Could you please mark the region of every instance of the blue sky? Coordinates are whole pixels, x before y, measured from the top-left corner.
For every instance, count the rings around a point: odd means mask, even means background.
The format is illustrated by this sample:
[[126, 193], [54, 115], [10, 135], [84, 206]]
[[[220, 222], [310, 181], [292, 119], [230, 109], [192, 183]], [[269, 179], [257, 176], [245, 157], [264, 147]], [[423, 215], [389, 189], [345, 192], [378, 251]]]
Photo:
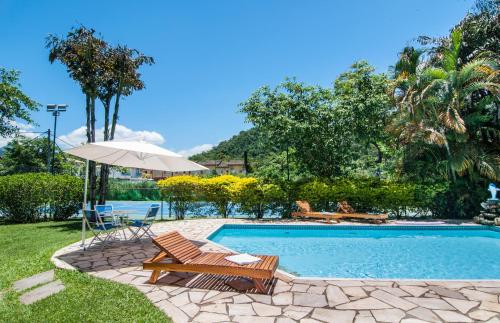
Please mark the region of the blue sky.
[[[120, 120], [122, 136], [140, 136], [174, 150], [196, 151], [228, 138], [249, 126], [238, 111], [238, 104], [243, 101], [255, 90], [265, 84], [274, 86], [288, 76], [310, 84], [330, 86], [335, 78], [356, 60], [366, 59], [380, 72], [384, 72], [396, 60], [398, 51], [419, 35], [442, 36], [463, 17], [473, 4], [473, 0], [422, 0], [416, 1], [396, 0], [302, 1], [252, 0], [188, 1], [38, 1], [0, 0], [0, 28], [3, 32], [0, 54], [0, 66], [22, 71], [21, 81], [24, 91], [41, 104], [54, 103], [67, 103], [70, 107], [62, 117], [58, 127], [58, 134], [65, 135], [64, 139], [78, 141], [81, 135], [76, 129], [84, 125], [84, 98], [77, 84], [69, 78], [63, 66], [48, 63], [44, 40], [49, 33], [63, 35], [73, 26], [80, 24], [96, 29], [111, 44], [125, 44], [155, 58], [157, 64], [142, 69], [146, 89], [123, 100]], [[42, 130], [52, 127], [52, 117], [43, 108], [33, 116]], [[97, 123], [102, 126], [102, 117]]]

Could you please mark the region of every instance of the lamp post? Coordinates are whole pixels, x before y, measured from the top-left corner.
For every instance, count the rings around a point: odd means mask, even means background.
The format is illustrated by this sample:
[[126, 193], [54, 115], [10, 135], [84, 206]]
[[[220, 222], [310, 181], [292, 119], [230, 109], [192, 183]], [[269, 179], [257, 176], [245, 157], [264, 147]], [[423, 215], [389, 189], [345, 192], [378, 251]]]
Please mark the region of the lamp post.
[[48, 104], [47, 107], [47, 112], [51, 112], [54, 117], [53, 141], [52, 156], [50, 165], [51, 173], [54, 174], [54, 164], [56, 145], [56, 141], [55, 143], [56, 138], [57, 118], [61, 113], [61, 112], [65, 112], [68, 106], [67, 104]]

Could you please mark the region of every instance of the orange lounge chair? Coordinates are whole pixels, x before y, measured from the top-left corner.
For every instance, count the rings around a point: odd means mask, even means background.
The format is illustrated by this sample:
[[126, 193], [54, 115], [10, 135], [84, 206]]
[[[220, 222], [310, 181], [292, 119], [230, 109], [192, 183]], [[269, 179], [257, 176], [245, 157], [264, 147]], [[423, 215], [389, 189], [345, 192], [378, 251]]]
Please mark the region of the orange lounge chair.
[[144, 261], [143, 265], [143, 269], [148, 270], [153, 270], [149, 282], [154, 284], [159, 278], [161, 271], [179, 272], [203, 273], [247, 277], [252, 279], [258, 291], [262, 293], [267, 293], [262, 279], [272, 279], [278, 266], [279, 260], [278, 256], [256, 255], [263, 260], [258, 262], [246, 265], [239, 265], [224, 258], [233, 254], [229, 253], [202, 252], [199, 248], [176, 231], [173, 231], [153, 238], [153, 242], [160, 250], [155, 256]]
[[319, 212], [314, 212], [311, 207], [309, 203], [306, 201], [296, 201], [297, 207], [298, 205], [299, 211], [297, 212], [292, 212], [292, 217], [295, 218], [301, 217], [306, 218], [310, 218], [321, 219], [326, 220], [330, 224], [331, 220], [335, 220], [337, 222], [341, 221], [340, 220], [339, 213]]
[[386, 223], [388, 216], [387, 214], [376, 214], [358, 213], [351, 207], [347, 201], [343, 200], [338, 205], [338, 209], [339, 213], [335, 213], [340, 215], [340, 218], [345, 219], [356, 219], [372, 221], [376, 223]]

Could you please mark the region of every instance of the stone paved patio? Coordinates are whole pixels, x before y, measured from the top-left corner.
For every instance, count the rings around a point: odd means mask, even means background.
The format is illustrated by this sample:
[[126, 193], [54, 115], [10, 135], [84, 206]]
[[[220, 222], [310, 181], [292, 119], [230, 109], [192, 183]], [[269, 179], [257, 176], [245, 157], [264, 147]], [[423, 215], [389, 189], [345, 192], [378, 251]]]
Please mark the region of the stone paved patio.
[[[80, 250], [78, 244], [71, 245], [56, 252], [52, 259], [59, 268], [77, 269], [98, 277], [134, 286], [141, 291], [157, 306], [176, 322], [243, 322], [276, 323], [299, 322], [303, 323], [324, 322], [353, 322], [357, 323], [390, 322], [416, 323], [421, 322], [500, 322], [500, 281], [413, 281], [391, 280], [342, 280], [320, 279], [306, 280], [278, 271], [276, 280], [267, 282], [271, 289], [268, 295], [255, 294], [250, 291], [241, 293], [224, 284], [229, 278], [212, 275], [167, 274], [160, 279], [156, 285], [147, 284], [150, 271], [143, 271], [141, 265], [143, 260], [154, 255], [157, 250], [148, 239], [140, 242], [115, 242], [104, 249], [92, 248], [84, 252]], [[250, 221], [227, 219], [204, 219], [157, 223], [152, 230], [157, 234], [171, 230], [177, 230], [196, 243], [205, 251], [225, 251], [223, 248], [208, 241], [206, 237], [224, 223], [245, 223]]]

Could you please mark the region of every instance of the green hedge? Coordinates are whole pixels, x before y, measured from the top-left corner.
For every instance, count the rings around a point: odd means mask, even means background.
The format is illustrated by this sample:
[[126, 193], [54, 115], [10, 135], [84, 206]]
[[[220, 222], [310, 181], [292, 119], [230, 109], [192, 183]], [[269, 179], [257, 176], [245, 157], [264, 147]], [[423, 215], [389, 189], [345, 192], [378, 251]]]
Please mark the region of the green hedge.
[[410, 212], [414, 215], [436, 215], [440, 211], [435, 208], [436, 200], [447, 189], [447, 185], [421, 185], [409, 183], [404, 183], [392, 182], [375, 179], [347, 179], [343, 178], [329, 182], [313, 181], [302, 185], [299, 191], [298, 198], [310, 201], [315, 208], [319, 210], [335, 210], [336, 206], [339, 201], [346, 200], [358, 211], [367, 212], [385, 212], [397, 217], [408, 215]]
[[6, 222], [15, 223], [26, 223], [49, 219], [60, 220], [64, 220], [77, 213], [80, 208], [83, 195], [83, 182], [80, 178], [67, 175], [51, 175], [47, 173], [25, 173], [16, 175], [0, 176], [0, 214]]

